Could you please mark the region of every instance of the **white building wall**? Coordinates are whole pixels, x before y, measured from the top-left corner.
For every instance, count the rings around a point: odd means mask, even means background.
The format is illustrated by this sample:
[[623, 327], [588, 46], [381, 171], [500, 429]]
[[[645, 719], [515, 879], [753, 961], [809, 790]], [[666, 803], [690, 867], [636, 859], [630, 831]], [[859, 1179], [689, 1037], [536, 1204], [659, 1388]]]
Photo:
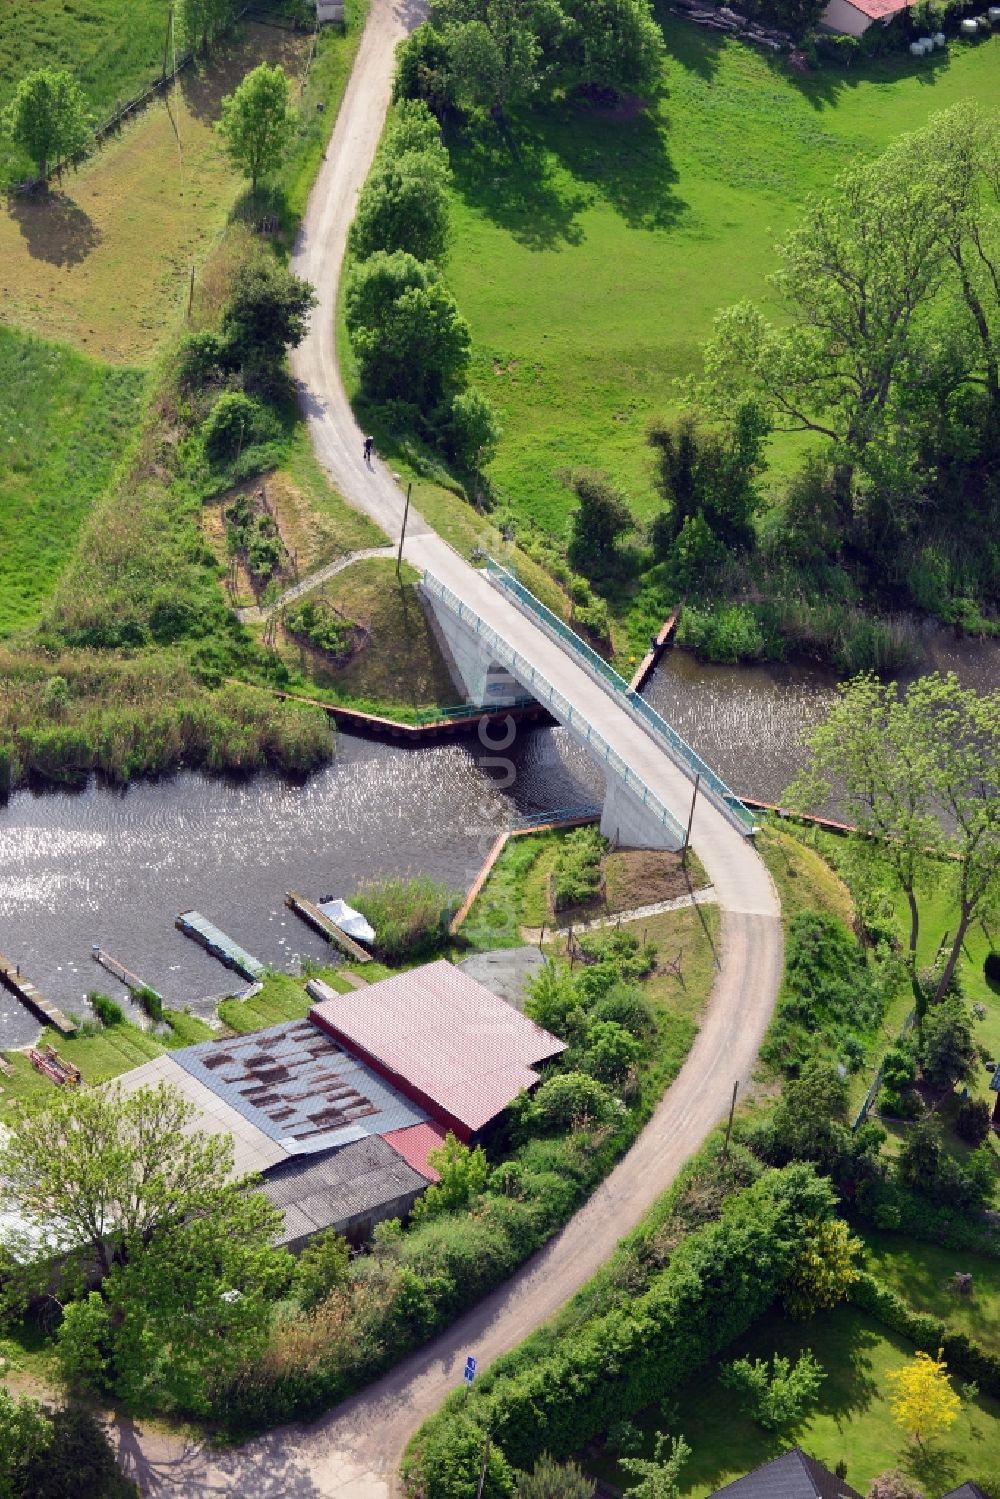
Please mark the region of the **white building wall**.
[[821, 18], [821, 25], [831, 30], [856, 37], [860, 37], [872, 23], [871, 19], [853, 6], [848, 0], [830, 0]]

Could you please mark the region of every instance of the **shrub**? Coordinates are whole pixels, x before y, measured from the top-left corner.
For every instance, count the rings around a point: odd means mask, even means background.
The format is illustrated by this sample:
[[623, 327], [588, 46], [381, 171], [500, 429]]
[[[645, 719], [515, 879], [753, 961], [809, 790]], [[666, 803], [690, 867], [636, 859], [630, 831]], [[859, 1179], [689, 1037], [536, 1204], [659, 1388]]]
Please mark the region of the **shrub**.
[[963, 1140], [975, 1146], [981, 1145], [990, 1135], [992, 1119], [989, 1103], [984, 1099], [970, 1097], [962, 1100], [956, 1115], [956, 1131]]
[[182, 381], [189, 386], [201, 385], [220, 370], [224, 360], [224, 345], [216, 332], [206, 329], [190, 334], [182, 346], [177, 360]]
[[134, 992], [134, 997], [136, 1001], [151, 1020], [158, 1023], [163, 1021], [163, 1002], [161, 996], [149, 986], [143, 985]]
[[213, 461], [222, 462], [235, 458], [242, 449], [269, 440], [277, 434], [277, 422], [270, 412], [259, 402], [239, 391], [228, 391], [221, 395], [201, 428], [207, 454]]
[[897, 1467], [883, 1473], [874, 1480], [868, 1494], [868, 1499], [924, 1499], [923, 1491]]
[[334, 1291], [347, 1282], [351, 1251], [347, 1240], [332, 1230], [327, 1230], [311, 1238], [297, 1259], [294, 1284], [297, 1299], [304, 1312], [312, 1311]]
[[973, 1037], [971, 1018], [958, 995], [951, 995], [927, 1010], [922, 1019], [920, 1030], [920, 1060], [924, 1075], [932, 1086], [943, 1091], [972, 1076], [977, 1060], [977, 1053]]
[[750, 1417], [765, 1430], [778, 1431], [798, 1423], [813, 1404], [825, 1374], [810, 1350], [804, 1350], [793, 1366], [788, 1358], [775, 1354], [771, 1362], [759, 1359], [752, 1362], [746, 1356], [727, 1366], [720, 1377], [722, 1384], [736, 1392]]
[[476, 473], [493, 458], [503, 433], [496, 410], [489, 399], [476, 390], [465, 390], [454, 397], [443, 423], [446, 447], [450, 457], [463, 468]]
[[560, 1131], [606, 1121], [613, 1113], [614, 1101], [608, 1089], [596, 1079], [580, 1072], [567, 1072], [550, 1078], [541, 1084], [534, 1097], [534, 1116], [543, 1128], [550, 1131]]
[[591, 1014], [592, 1021], [613, 1021], [622, 1026], [635, 1038], [647, 1037], [655, 1027], [653, 1012], [642, 991], [634, 985], [619, 981], [594, 1004]]
[[704, 659], [715, 662], [732, 664], [759, 659], [765, 652], [764, 636], [758, 618], [750, 605], [733, 604], [729, 605], [716, 605], [706, 610], [691, 606], [686, 607], [682, 615], [677, 634], [678, 643], [689, 648]]
[[103, 1026], [110, 1027], [124, 1023], [125, 1015], [122, 1007], [108, 996], [98, 991], [90, 991], [87, 996], [88, 1002]]
[[516, 1495], [518, 1499], [593, 1499], [595, 1488], [594, 1482], [573, 1462], [557, 1463], [546, 1454], [541, 1454], [530, 1473], [518, 1473]]
[[553, 904], [557, 911], [586, 903], [596, 895], [600, 887], [602, 858], [608, 843], [596, 827], [581, 827], [570, 832], [560, 841], [558, 854], [553, 871]]
[[582, 1065], [586, 1071], [601, 1081], [613, 1085], [621, 1082], [635, 1065], [638, 1059], [639, 1047], [632, 1035], [622, 1025], [612, 1020], [599, 1020], [591, 1023], [588, 1027], [582, 1055]]
[[291, 634], [302, 637], [315, 647], [327, 653], [340, 663], [348, 660], [353, 652], [357, 628], [353, 622], [342, 615], [324, 599], [307, 598], [285, 612], [284, 620], [286, 628]]
[[352, 895], [351, 902], [367, 919], [376, 932], [373, 948], [377, 956], [390, 963], [431, 956], [443, 945], [447, 934], [447, 921], [452, 899], [448, 889], [423, 875], [408, 880], [388, 879], [364, 885]]

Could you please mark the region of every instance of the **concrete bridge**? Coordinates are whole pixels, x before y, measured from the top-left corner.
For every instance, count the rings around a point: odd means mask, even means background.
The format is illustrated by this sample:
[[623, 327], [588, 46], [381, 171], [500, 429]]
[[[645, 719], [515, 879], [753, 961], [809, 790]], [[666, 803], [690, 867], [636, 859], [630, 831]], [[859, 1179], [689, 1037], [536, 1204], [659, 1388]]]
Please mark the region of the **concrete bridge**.
[[472, 703], [497, 706], [523, 699], [525, 689], [543, 704], [605, 772], [605, 790], [601, 831], [626, 846], [677, 849], [684, 847], [692, 804], [698, 816], [695, 788], [736, 831], [746, 837], [754, 831], [754, 818], [723, 782], [642, 697], [557, 616], [532, 595], [510, 570], [491, 560], [479, 573], [467, 567], [448, 586], [428, 568], [423, 573], [422, 590], [437, 622], [455, 674]]

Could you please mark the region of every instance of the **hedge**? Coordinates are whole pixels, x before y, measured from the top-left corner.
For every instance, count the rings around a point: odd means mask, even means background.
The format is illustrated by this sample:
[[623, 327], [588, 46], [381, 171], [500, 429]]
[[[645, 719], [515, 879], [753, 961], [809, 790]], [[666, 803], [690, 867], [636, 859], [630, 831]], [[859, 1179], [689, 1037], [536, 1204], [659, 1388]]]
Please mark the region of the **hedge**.
[[557, 1458], [571, 1455], [593, 1436], [677, 1390], [697, 1367], [715, 1356], [766, 1312], [783, 1288], [790, 1264], [801, 1246], [810, 1221], [831, 1215], [834, 1191], [809, 1165], [797, 1164], [771, 1172], [729, 1200], [721, 1220], [696, 1231], [678, 1245], [665, 1269], [654, 1277], [647, 1292], [564, 1331], [557, 1345], [535, 1337], [495, 1363], [472, 1398], [451, 1399], [416, 1435], [403, 1468], [410, 1492], [432, 1499], [445, 1494], [440, 1481], [449, 1428], [463, 1410], [473, 1417], [515, 1467], [528, 1468], [543, 1451]]
[[869, 1273], [863, 1271], [849, 1292], [849, 1300], [883, 1325], [904, 1337], [918, 1348], [933, 1355], [940, 1349], [950, 1370], [976, 1382], [984, 1393], [1000, 1398], [1000, 1356], [961, 1333], [949, 1333], [944, 1323], [934, 1316], [916, 1311], [890, 1288]]

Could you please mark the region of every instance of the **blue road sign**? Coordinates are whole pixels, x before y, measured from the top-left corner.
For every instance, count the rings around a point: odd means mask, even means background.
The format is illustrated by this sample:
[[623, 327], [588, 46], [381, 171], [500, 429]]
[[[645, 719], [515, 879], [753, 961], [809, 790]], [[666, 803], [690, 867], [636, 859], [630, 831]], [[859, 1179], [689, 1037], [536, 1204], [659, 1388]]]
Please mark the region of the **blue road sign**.
[[475, 1377], [477, 1365], [477, 1359], [470, 1354], [467, 1358], [464, 1373], [464, 1377], [467, 1383], [471, 1384]]

